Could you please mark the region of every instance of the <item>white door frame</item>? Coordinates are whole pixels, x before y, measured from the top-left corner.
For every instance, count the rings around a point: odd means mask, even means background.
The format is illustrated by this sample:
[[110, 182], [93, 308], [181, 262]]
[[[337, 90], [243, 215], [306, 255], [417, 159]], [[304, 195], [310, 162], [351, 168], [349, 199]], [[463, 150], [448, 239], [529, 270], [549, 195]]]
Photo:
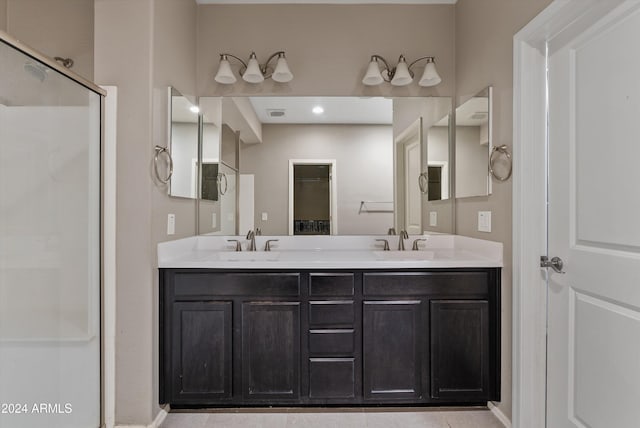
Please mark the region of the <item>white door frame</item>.
[[331, 165], [330, 174], [330, 208], [331, 214], [330, 227], [331, 235], [338, 235], [337, 195], [337, 180], [336, 159], [289, 159], [289, 177], [288, 192], [289, 194], [288, 233], [291, 237], [294, 233], [293, 227], [294, 213], [294, 165], [306, 165], [310, 164], [327, 165]]
[[406, 202], [405, 161], [405, 145], [412, 140], [417, 138], [419, 141], [421, 169], [424, 165], [423, 161], [422, 140], [423, 142], [422, 127], [422, 117], [420, 117], [412, 123], [394, 138], [394, 147], [393, 151], [394, 161], [394, 226], [398, 231], [406, 228], [405, 219], [406, 221]]
[[[513, 344], [512, 371], [513, 401], [512, 423], [515, 428], [539, 428], [545, 426], [546, 404], [546, 283], [539, 267], [539, 257], [547, 254], [547, 213], [546, 209], [547, 163], [547, 110], [546, 51], [547, 41], [555, 37], [566, 27], [582, 14], [612, 7], [613, 1], [602, 2], [598, 0], [556, 0], [514, 36], [513, 161]], [[624, 0], [613, 0], [620, 4]]]

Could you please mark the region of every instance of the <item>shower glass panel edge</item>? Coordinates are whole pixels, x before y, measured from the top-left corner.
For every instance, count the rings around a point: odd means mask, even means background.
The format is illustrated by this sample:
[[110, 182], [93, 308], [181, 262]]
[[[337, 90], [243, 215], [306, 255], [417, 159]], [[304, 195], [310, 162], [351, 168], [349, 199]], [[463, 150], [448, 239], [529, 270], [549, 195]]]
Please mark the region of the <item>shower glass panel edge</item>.
[[0, 32], [0, 407], [0, 427], [98, 427], [101, 423], [101, 146], [102, 138], [101, 113], [103, 90]]

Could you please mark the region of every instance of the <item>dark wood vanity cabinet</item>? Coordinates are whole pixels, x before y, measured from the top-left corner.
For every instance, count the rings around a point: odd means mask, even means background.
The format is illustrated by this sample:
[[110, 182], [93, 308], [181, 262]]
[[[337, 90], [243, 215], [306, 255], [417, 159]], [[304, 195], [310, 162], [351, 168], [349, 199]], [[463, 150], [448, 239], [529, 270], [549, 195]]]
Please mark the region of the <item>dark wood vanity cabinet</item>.
[[243, 399], [248, 401], [277, 400], [283, 399], [294, 400], [300, 397], [300, 302], [243, 302], [242, 307], [242, 322], [241, 326], [242, 338], [242, 354], [241, 363]]
[[423, 319], [422, 300], [384, 300], [380, 301], [365, 301], [363, 309], [363, 348], [364, 370], [364, 399], [382, 402], [398, 400], [420, 401], [423, 397], [422, 385], [424, 384], [423, 372], [428, 369], [425, 344], [428, 331]]
[[173, 321], [170, 334], [173, 339], [173, 346], [171, 350], [171, 359], [174, 363], [171, 368], [171, 401], [179, 403], [205, 403], [213, 398], [220, 400], [231, 398], [232, 388], [231, 384], [232, 364], [232, 302], [175, 302], [172, 309]]
[[179, 407], [298, 405], [365, 405], [410, 404], [418, 405], [475, 404], [500, 400], [500, 268], [478, 268], [474, 269], [441, 269], [398, 271], [231, 271], [199, 269], [160, 269], [160, 402]]

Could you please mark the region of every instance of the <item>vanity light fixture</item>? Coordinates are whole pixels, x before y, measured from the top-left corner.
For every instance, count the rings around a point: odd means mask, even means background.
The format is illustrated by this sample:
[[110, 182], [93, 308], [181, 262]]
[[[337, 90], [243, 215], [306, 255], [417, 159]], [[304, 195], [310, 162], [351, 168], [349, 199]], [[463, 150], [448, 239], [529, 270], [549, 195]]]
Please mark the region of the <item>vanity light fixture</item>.
[[[378, 85], [386, 81], [395, 86], [405, 86], [410, 84], [413, 80], [414, 74], [411, 68], [420, 61], [427, 60], [423, 74], [418, 83], [421, 87], [429, 87], [434, 86], [440, 83], [442, 79], [438, 74], [435, 65], [435, 60], [433, 56], [426, 56], [418, 59], [408, 64], [404, 55], [400, 55], [398, 62], [395, 68], [390, 67], [388, 62], [381, 55], [373, 54], [362, 82], [364, 85], [371, 86]], [[383, 63], [385, 68], [380, 70], [379, 60]]]
[[[221, 84], [234, 84], [237, 80], [230, 66], [229, 58], [232, 58], [240, 62], [242, 66], [239, 71], [244, 81], [255, 84], [263, 82], [267, 78], [272, 78], [275, 82], [284, 83], [291, 81], [293, 77], [286, 60], [284, 51], [278, 51], [270, 56], [263, 65], [259, 64], [255, 52], [252, 52], [247, 63], [235, 55], [226, 53], [220, 54], [220, 60], [219, 67], [214, 79], [217, 82]], [[276, 58], [275, 68], [270, 68], [269, 63]]]

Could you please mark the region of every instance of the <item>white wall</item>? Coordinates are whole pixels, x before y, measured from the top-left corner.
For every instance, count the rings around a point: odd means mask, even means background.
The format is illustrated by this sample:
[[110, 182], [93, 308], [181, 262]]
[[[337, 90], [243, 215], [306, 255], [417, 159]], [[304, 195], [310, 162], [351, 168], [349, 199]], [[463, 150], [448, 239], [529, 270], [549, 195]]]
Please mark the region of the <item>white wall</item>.
[[[261, 229], [265, 235], [288, 235], [288, 177], [289, 159], [336, 159], [338, 234], [384, 234], [388, 228], [393, 226], [393, 213], [358, 213], [361, 201], [393, 201], [393, 180], [392, 127], [382, 125], [282, 125], [264, 124], [263, 129], [263, 143], [251, 145], [242, 144], [240, 156], [241, 173], [255, 173], [255, 225]], [[268, 221], [262, 221], [261, 212], [268, 212]]]

